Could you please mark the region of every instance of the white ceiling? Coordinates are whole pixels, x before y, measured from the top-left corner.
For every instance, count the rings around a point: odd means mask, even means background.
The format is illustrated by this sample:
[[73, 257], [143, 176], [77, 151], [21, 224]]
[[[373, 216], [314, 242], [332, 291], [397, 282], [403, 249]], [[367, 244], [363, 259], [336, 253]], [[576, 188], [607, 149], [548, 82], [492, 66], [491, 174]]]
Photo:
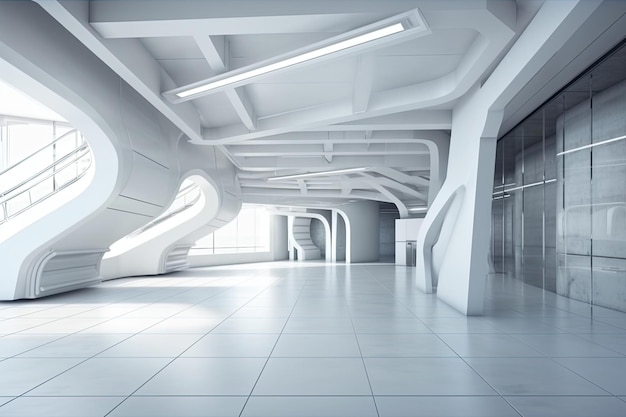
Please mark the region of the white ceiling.
[[[415, 141], [425, 130], [450, 131], [451, 111], [457, 99], [483, 80], [529, 22], [541, 1], [433, 0], [160, 0], [90, 1], [85, 21], [85, 6], [49, 0], [41, 4], [187, 134], [199, 146], [218, 146], [239, 168], [239, 179], [245, 201], [273, 204], [324, 205], [367, 199], [390, 202], [405, 208], [427, 205], [431, 163], [428, 146]], [[288, 70], [235, 88], [176, 104], [169, 102], [163, 92], [248, 66], [417, 8], [427, 30], [402, 42], [380, 47], [374, 43], [354, 54]], [[266, 177], [368, 166], [369, 171], [280, 181], [267, 181]], [[164, 75], [157, 88], [147, 75], [157, 71]], [[71, 12], [61, 15], [55, 2]], [[80, 22], [88, 31], [76, 29]]]

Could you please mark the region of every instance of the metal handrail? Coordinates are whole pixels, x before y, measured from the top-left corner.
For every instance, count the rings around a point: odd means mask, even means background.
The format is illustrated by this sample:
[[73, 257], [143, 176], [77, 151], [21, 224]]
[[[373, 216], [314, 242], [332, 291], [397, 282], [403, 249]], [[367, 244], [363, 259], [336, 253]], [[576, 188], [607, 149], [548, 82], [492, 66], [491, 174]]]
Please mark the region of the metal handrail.
[[[3, 216], [0, 220], [0, 224], [4, 223], [69, 186], [77, 181], [86, 174], [91, 166], [92, 162], [90, 149], [87, 143], [83, 142], [77, 147], [51, 164], [42, 169], [16, 185], [0, 193], [0, 204]], [[54, 185], [52, 191], [40, 197], [33, 203], [31, 193], [32, 189], [45, 181], [60, 174], [66, 169], [73, 166], [89, 155], [88, 164], [72, 178], [60, 186]], [[11, 201], [27, 193], [29, 194], [29, 203], [24, 207], [9, 215], [7, 205]], [[15, 164], [0, 173], [1, 176], [25, 161], [30, 159], [35, 155], [55, 144], [60, 140], [70, 134], [76, 133], [76, 129], [64, 134], [64, 135]]]
[[[0, 195], [0, 204], [3, 204], [29, 191], [33, 188], [40, 184], [44, 181], [58, 174], [68, 167], [77, 162], [82, 158], [90, 153], [88, 147], [81, 146], [81, 148], [77, 148], [77, 150], [84, 150], [84, 152], [58, 169], [53, 171], [36, 182], [26, 189], [19, 192], [11, 196], [7, 197], [5, 196], [9, 193]], [[61, 164], [66, 158], [62, 159], [64, 160], [59, 160], [59, 164], [52, 165], [52, 168], [54, 168]], [[33, 176], [28, 180], [31, 181], [37, 178], [37, 176]], [[73, 155], [78, 153], [73, 151], [71, 154]], [[45, 171], [39, 173], [40, 176]], [[89, 167], [91, 164], [91, 158], [90, 160]], [[24, 182], [27, 183], [28, 181]]]
[[[72, 156], [86, 149], [88, 150], [88, 143], [83, 143], [77, 148], [67, 154], [61, 158], [32, 175], [27, 179], [12, 187], [0, 193], [0, 199], [3, 198], [12, 192], [22, 187], [46, 172], [54, 168]], [[53, 171], [53, 173], [45, 178], [46, 179], [58, 172], [59, 171]], [[71, 162], [71, 163], [75, 162], [80, 159], [80, 157]], [[83, 157], [86, 153], [80, 156]]]
[[31, 159], [36, 155], [50, 147], [54, 146], [58, 142], [65, 138], [68, 135], [76, 133], [78, 129], [74, 129], [62, 135], [58, 138], [51, 142], [45, 145], [28, 156], [27, 157], [8, 167], [2, 171], [0, 171], [0, 176], [1, 176], [18, 166], [22, 164], [26, 161]]

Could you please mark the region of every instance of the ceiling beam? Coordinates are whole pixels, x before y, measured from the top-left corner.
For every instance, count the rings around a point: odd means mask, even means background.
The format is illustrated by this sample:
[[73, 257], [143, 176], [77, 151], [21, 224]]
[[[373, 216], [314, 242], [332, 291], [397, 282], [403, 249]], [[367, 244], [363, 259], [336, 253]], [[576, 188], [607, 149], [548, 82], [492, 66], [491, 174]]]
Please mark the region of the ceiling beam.
[[305, 130], [312, 131], [361, 131], [372, 132], [382, 130], [392, 131], [405, 130], [450, 130], [452, 127], [452, 110], [423, 110], [419, 109], [405, 112], [394, 113], [381, 116], [364, 118], [354, 121], [310, 128]]
[[[229, 70], [229, 49], [227, 40], [223, 36], [214, 38], [210, 36], [202, 35], [194, 35], [195, 41], [212, 70], [216, 73], [222, 73]], [[245, 91], [241, 88], [233, 88], [225, 90], [226, 95], [233, 108], [246, 128], [251, 131], [256, 129], [256, 117], [254, 109]]]
[[[364, 25], [383, 16], [400, 13], [417, 7], [415, 0], [358, 1], [352, 0], [329, 0], [303, 1], [265, 0], [261, 3], [257, 0], [177, 0], [172, 2], [136, 0], [118, 1], [91, 1], [89, 17], [91, 23], [104, 37], [115, 38], [129, 38], [163, 36], [184, 36], [196, 33], [200, 30], [209, 35], [222, 34], [230, 35], [264, 33], [303, 33], [322, 32], [333, 33], [350, 30], [356, 25]], [[419, 2], [419, 8], [426, 13], [444, 12], [448, 10], [461, 9], [464, 20], [475, 20], [468, 17], [469, 13], [484, 12], [490, 8], [495, 9], [488, 1], [448, 0], [444, 2], [433, 1]], [[512, 4], [515, 11], [515, 1], [507, 1]], [[505, 3], [501, 0], [496, 3]], [[498, 16], [503, 19], [507, 16]]]
[[90, 2], [78, 1], [37, 0], [39, 5], [107, 65], [111, 68], [126, 82], [140, 94], [194, 142], [202, 140], [200, 117], [194, 106], [188, 103], [183, 106], [172, 104], [161, 95], [162, 89], [174, 84], [158, 63], [137, 39], [130, 39], [122, 43], [105, 39], [92, 27], [88, 21]]
[[367, 111], [372, 89], [374, 74], [374, 56], [371, 54], [365, 54], [358, 57], [353, 85], [352, 104], [354, 113], [362, 113]]
[[349, 156], [335, 156], [332, 163], [328, 163], [323, 157], [253, 157], [241, 158], [237, 159], [238, 166], [241, 170], [260, 171], [272, 171], [288, 169], [299, 170], [300, 173], [303, 170], [332, 170], [350, 168], [357, 166], [374, 167], [384, 166], [403, 167], [413, 170], [424, 170], [428, 171], [430, 168], [430, 155], [404, 155], [379, 156], [381, 155], [367, 155], [360, 157], [356, 163], [354, 158]]

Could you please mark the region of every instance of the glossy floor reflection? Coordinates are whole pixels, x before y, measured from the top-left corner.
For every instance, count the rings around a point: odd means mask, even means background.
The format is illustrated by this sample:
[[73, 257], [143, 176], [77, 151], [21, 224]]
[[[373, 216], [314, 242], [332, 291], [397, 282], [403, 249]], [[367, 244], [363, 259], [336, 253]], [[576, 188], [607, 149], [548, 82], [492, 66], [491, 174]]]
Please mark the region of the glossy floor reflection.
[[131, 278], [112, 281], [90, 288], [40, 300], [0, 303], [0, 416], [20, 417], [90, 416], [273, 416], [440, 416], [543, 416], [626, 416], [626, 314], [578, 303], [501, 276], [489, 277], [486, 315], [466, 318], [432, 296], [414, 289], [410, 268], [379, 264], [349, 266], [287, 262], [194, 269], [161, 277]]

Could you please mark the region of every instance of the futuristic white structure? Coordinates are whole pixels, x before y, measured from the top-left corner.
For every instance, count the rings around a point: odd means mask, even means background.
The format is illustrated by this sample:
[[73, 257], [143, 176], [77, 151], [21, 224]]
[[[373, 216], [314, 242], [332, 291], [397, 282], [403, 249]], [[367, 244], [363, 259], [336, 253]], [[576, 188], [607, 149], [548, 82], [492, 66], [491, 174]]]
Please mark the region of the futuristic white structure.
[[[626, 2], [611, 0], [396, 0], [374, 1], [331, 0], [81, 1], [0, 1], [0, 77], [59, 113], [84, 134], [93, 154], [94, 168], [70, 200], [59, 193], [46, 203], [56, 210], [31, 209], [24, 227], [0, 224], [0, 299], [34, 298], [82, 287], [105, 278], [164, 273], [186, 265], [187, 252], [202, 230], [206, 234], [236, 217], [242, 203], [329, 210], [335, 227], [338, 215], [345, 219], [347, 262], [378, 261], [378, 201], [395, 205], [402, 219], [425, 215], [417, 240], [416, 286], [428, 293], [436, 287], [438, 297], [466, 315], [479, 315], [483, 311], [496, 140], [626, 36]], [[190, 176], [200, 177], [204, 206], [175, 228], [155, 226], [146, 235], [102, 260], [113, 243], [149, 222], [169, 207], [183, 181]], [[393, 31], [348, 46], [344, 42], [393, 26]]]

